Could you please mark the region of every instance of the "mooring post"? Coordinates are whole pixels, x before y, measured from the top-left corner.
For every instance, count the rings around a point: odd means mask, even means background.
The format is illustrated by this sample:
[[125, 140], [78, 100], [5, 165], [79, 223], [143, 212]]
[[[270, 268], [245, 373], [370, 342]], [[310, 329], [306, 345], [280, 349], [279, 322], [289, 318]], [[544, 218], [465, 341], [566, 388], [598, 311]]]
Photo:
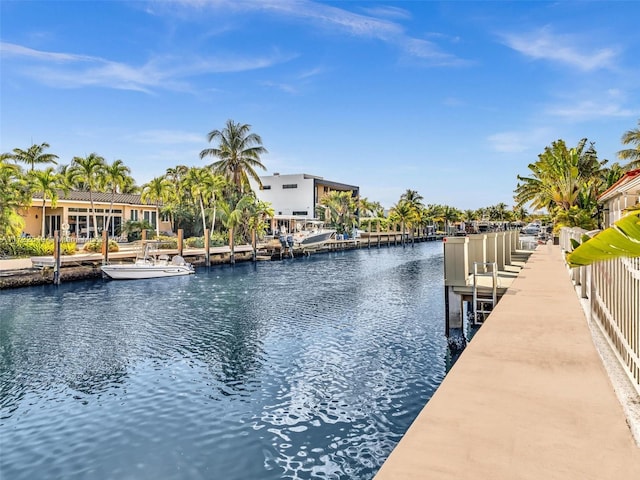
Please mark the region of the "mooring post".
[[54, 233], [54, 266], [53, 281], [54, 285], [60, 285], [60, 272], [61, 262], [60, 258], [61, 254], [60, 241], [60, 235], [58, 229]]
[[205, 228], [204, 237], [205, 261], [205, 266], [209, 267], [211, 265], [210, 260], [210, 230]]
[[108, 236], [108, 231], [103, 229], [102, 234], [102, 243], [101, 248], [102, 258], [103, 256], [102, 264], [105, 265], [108, 263], [108, 249], [109, 251], [108, 244], [109, 241]]
[[177, 243], [178, 247], [178, 254], [181, 256], [183, 256], [183, 229], [178, 229], [177, 235], [178, 233], [178, 239]]

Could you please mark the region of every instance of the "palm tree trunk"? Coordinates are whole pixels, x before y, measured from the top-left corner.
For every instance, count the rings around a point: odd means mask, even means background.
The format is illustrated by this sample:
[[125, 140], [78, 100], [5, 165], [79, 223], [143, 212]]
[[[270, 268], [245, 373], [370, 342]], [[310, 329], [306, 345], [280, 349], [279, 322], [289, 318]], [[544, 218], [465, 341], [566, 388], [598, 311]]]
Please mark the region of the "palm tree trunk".
[[202, 223], [203, 229], [203, 234], [205, 229], [206, 231], [206, 222], [204, 206], [202, 195], [199, 196], [199, 201], [201, 212]]
[[159, 225], [160, 221], [159, 210], [159, 204], [157, 201], [156, 206], [156, 239], [159, 239], [160, 235]]
[[112, 193], [109, 211], [109, 214], [105, 223], [105, 225], [104, 229], [109, 233], [109, 227], [113, 213], [113, 208], [115, 193], [115, 189], [112, 189]]
[[46, 224], [45, 220], [46, 202], [46, 195], [43, 194], [42, 214], [42, 218], [41, 237], [45, 239], [45, 232]]
[[[89, 189], [90, 202], [93, 220], [94, 224], [93, 227], [93, 234], [94, 238], [97, 238], [97, 218], [92, 195], [92, 191], [93, 190]], [[89, 229], [87, 237], [89, 238], [90, 236], [90, 231]]]

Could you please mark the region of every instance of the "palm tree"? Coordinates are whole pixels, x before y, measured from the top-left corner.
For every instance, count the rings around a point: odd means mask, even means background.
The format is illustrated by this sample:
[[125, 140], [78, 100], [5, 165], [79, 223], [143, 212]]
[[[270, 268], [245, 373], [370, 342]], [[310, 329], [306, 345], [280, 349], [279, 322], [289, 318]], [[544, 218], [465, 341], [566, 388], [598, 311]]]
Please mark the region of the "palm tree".
[[249, 184], [249, 176], [261, 186], [261, 181], [255, 170], [257, 168], [266, 169], [260, 160], [260, 155], [268, 152], [262, 145], [262, 140], [260, 136], [250, 132], [251, 125], [236, 123], [232, 120], [228, 120], [224, 129], [210, 131], [207, 137], [209, 144], [216, 139], [219, 143], [219, 147], [205, 149], [200, 152], [200, 158], [203, 159], [208, 156], [216, 157], [221, 159], [210, 165], [214, 173], [224, 176], [235, 186], [238, 192], [243, 193]]
[[106, 165], [104, 171], [104, 177], [101, 179], [104, 181], [104, 185], [111, 193], [111, 199], [110, 204], [109, 213], [104, 228], [108, 233], [113, 211], [113, 206], [116, 193], [120, 192], [121, 193], [130, 185], [135, 183], [132, 177], [130, 168], [125, 165], [122, 160], [116, 160], [110, 165]]
[[235, 250], [234, 246], [235, 238], [235, 230], [241, 223], [246, 210], [255, 202], [255, 196], [251, 194], [247, 194], [242, 197], [236, 203], [233, 198], [226, 200], [221, 200], [220, 203], [219, 215], [223, 224], [228, 230], [230, 253], [230, 263], [235, 264]]
[[168, 196], [171, 187], [170, 183], [164, 176], [154, 178], [146, 184], [142, 186], [141, 200], [144, 201], [154, 202], [156, 207], [156, 236], [160, 237], [159, 223], [160, 225], [160, 205]]
[[401, 200], [405, 200], [415, 207], [420, 208], [424, 207], [422, 202], [423, 198], [416, 190], [407, 189], [400, 197]]
[[620, 141], [625, 145], [635, 145], [635, 148], [624, 149], [618, 152], [618, 157], [622, 160], [626, 160], [630, 162], [624, 167], [627, 170], [631, 170], [636, 168], [640, 168], [640, 120], [638, 120], [638, 124], [639, 128], [629, 130], [624, 133]]
[[414, 222], [418, 220], [418, 211], [415, 207], [409, 200], [401, 198], [399, 202], [392, 206], [390, 213], [390, 218], [395, 222], [401, 222], [402, 243], [403, 247], [405, 243], [405, 227], [407, 226], [412, 228]]
[[178, 166], [166, 169], [165, 178], [173, 185], [164, 207], [164, 211], [169, 214], [172, 231], [176, 231], [176, 223], [179, 225], [179, 220], [177, 223], [176, 221], [178, 216], [184, 209], [184, 178], [189, 171], [189, 167], [182, 165], [176, 165]]
[[561, 210], [568, 210], [573, 206], [578, 206], [586, 210], [595, 210], [597, 195], [602, 183], [596, 180], [601, 177], [601, 172], [606, 161], [599, 162], [592, 143], [585, 151], [587, 138], [581, 140], [575, 148], [568, 149], [564, 141], [559, 140], [546, 147], [544, 152], [538, 156], [538, 160], [528, 166], [532, 173], [529, 177], [518, 176], [519, 183], [515, 191], [516, 207], [521, 207], [529, 203], [536, 209], [546, 208], [552, 215]]
[[269, 202], [260, 201], [256, 197], [253, 204], [249, 206], [248, 225], [251, 232], [251, 239], [253, 254], [253, 260], [256, 261], [257, 237], [264, 233], [266, 226], [266, 220], [273, 217], [275, 213]]
[[5, 153], [0, 156], [0, 236], [17, 236], [24, 227], [24, 220], [18, 213], [19, 209], [25, 207], [30, 204], [31, 200], [30, 188], [25, 178], [19, 165], [6, 162], [13, 157], [11, 154]]
[[338, 233], [350, 232], [352, 228], [356, 225], [358, 220], [356, 215], [357, 203], [351, 191], [330, 191], [321, 198], [318, 205], [325, 210], [325, 221], [327, 221], [338, 230]]
[[104, 183], [103, 176], [104, 178], [105, 162], [104, 158], [95, 153], [91, 153], [86, 157], [73, 157], [71, 168], [73, 172], [72, 176], [84, 184], [85, 189], [89, 192], [90, 203], [93, 219], [93, 232], [95, 238], [98, 234], [97, 218], [94, 206], [93, 193], [99, 189], [100, 185]]
[[52, 166], [44, 170], [31, 170], [29, 173], [29, 180], [35, 191], [42, 193], [42, 208], [41, 237], [46, 237], [46, 221], [45, 223], [46, 203], [48, 197], [51, 201], [51, 208], [55, 208], [58, 200], [58, 177]]
[[33, 144], [26, 150], [14, 148], [12, 158], [16, 161], [30, 165], [30, 170], [33, 171], [36, 164], [41, 165], [50, 163], [57, 164], [56, 160], [59, 156], [49, 153], [44, 153], [44, 150], [51, 146], [47, 143], [43, 143], [39, 145]]
[[183, 187], [190, 192], [192, 196], [197, 202], [200, 207], [201, 218], [202, 222], [202, 228], [203, 234], [206, 229], [206, 221], [205, 206], [208, 206], [211, 199], [211, 187], [214, 181], [212, 172], [206, 168], [191, 167], [185, 176], [183, 182]]

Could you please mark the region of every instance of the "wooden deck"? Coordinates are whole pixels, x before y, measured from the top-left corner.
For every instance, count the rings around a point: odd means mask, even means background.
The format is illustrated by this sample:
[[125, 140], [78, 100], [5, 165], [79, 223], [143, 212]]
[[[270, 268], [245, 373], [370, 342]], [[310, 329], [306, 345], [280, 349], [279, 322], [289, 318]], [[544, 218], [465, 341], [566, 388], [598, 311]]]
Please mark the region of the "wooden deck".
[[640, 453], [592, 338], [588, 324], [557, 246], [541, 245], [534, 253], [445, 379], [376, 476], [376, 480], [437, 479], [547, 480], [640, 478]]

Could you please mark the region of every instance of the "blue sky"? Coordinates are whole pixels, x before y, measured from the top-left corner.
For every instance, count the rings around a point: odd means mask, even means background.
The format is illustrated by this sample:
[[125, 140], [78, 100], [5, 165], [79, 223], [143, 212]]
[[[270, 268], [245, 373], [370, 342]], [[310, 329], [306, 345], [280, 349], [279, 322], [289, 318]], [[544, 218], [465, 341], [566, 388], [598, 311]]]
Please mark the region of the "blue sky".
[[211, 162], [198, 159], [209, 131], [223, 128], [227, 119], [250, 124], [270, 153], [261, 158], [269, 173], [308, 173], [361, 187], [361, 194], [389, 208], [407, 188], [419, 191], [427, 203], [443, 203], [466, 209], [512, 202], [518, 174], [527, 174], [527, 167], [547, 145], [561, 137], [572, 147], [583, 137], [595, 142], [600, 159], [615, 161], [623, 132], [636, 127], [640, 114], [640, 28], [640, 2], [515, 2], [356, 1], [332, 2], [257, 0], [107, 1], [1, 1], [0, 43], [0, 151], [47, 142], [62, 164], [95, 151], [109, 161], [123, 159], [140, 185], [177, 164], [200, 166]]

